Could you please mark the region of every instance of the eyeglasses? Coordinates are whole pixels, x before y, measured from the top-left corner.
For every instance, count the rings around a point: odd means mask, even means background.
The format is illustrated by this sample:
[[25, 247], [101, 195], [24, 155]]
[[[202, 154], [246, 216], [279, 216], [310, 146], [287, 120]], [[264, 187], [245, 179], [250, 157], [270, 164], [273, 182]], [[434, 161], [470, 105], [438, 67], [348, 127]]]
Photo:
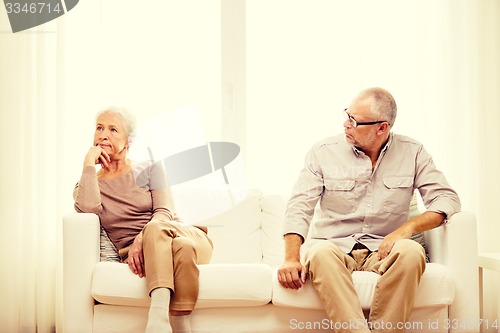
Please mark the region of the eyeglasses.
[[362, 125], [370, 125], [386, 122], [388, 121], [381, 121], [363, 122], [359, 122], [355, 119], [347, 112], [348, 108], [346, 108], [345, 110], [344, 108], [344, 113], [346, 120], [349, 120], [350, 124], [355, 128]]

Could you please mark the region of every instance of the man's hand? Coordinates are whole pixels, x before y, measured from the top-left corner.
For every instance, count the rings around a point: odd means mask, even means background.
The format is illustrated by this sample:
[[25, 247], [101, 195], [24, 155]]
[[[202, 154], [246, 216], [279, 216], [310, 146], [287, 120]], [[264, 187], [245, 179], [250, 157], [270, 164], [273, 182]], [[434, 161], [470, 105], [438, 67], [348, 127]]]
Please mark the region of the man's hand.
[[391, 251], [396, 241], [403, 239], [407, 239], [411, 238], [412, 234], [432, 229], [439, 226], [442, 223], [446, 216], [445, 214], [431, 211], [426, 211], [403, 224], [397, 229], [385, 236], [385, 237], [379, 247], [378, 252], [378, 258], [381, 260], [387, 257]]
[[301, 288], [306, 281], [306, 270], [304, 266], [298, 261], [285, 261], [283, 265], [279, 268], [278, 273], [278, 280], [283, 287], [297, 290]]
[[128, 255], [127, 262], [131, 270], [137, 275], [141, 278], [145, 276], [144, 261], [142, 245], [142, 232], [138, 234], [129, 250]]
[[288, 234], [284, 236], [285, 244], [285, 260], [283, 265], [278, 269], [278, 281], [283, 287], [298, 290], [306, 282], [306, 270], [300, 261], [300, 248], [303, 241], [302, 236], [295, 234]]
[[406, 230], [408, 228], [399, 228], [397, 229], [391, 233], [385, 236], [382, 242], [379, 247], [378, 252], [378, 259], [381, 260], [387, 257], [391, 251], [396, 241], [400, 240], [401, 239], [406, 239], [411, 237], [412, 233]]

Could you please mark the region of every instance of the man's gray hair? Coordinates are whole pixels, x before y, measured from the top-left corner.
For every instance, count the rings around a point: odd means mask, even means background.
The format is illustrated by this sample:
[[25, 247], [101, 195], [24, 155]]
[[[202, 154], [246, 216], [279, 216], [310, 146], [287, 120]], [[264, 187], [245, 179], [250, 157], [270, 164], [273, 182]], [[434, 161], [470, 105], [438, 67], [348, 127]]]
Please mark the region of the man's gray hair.
[[374, 116], [378, 117], [378, 119], [388, 121], [391, 128], [394, 124], [396, 119], [397, 113], [397, 106], [395, 101], [392, 95], [386, 90], [382, 88], [377, 87], [373, 88], [369, 88], [361, 92], [359, 96], [372, 99], [371, 107], [371, 111]]

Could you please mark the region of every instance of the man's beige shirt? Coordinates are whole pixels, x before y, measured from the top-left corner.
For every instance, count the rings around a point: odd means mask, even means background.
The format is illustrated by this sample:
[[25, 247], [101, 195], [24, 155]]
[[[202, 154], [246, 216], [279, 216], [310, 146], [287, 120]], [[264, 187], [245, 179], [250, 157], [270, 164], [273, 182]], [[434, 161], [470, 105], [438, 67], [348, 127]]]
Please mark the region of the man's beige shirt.
[[306, 239], [314, 215], [314, 226], [311, 230], [310, 239], [327, 239], [332, 241], [349, 253], [356, 243], [361, 243], [373, 251], [377, 250], [384, 236], [401, 226], [408, 218], [410, 202], [415, 189], [419, 191], [427, 210], [446, 214], [447, 219], [460, 210], [460, 201], [456, 192], [451, 188], [442, 172], [436, 168], [431, 157], [419, 142], [407, 137], [391, 133], [389, 140], [382, 150], [373, 171], [370, 158], [361, 151], [345, 141], [344, 134], [325, 139], [315, 144], [307, 154], [304, 168], [300, 173], [287, 206], [284, 228], [284, 234], [295, 233]]

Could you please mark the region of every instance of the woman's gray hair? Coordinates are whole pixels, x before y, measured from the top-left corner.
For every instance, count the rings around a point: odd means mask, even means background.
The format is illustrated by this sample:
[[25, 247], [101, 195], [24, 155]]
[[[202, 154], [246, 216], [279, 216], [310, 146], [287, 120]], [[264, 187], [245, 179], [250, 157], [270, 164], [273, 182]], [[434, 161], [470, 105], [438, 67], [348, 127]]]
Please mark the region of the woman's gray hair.
[[392, 95], [386, 90], [382, 88], [374, 87], [376, 88], [369, 88], [361, 92], [360, 96], [368, 98], [372, 98], [371, 109], [372, 114], [373, 114], [381, 120], [389, 122], [391, 128], [394, 124], [396, 119], [397, 113], [397, 106], [395, 101]]
[[96, 120], [104, 113], [111, 113], [118, 114], [122, 119], [124, 123], [126, 132], [129, 142], [129, 147], [132, 142], [135, 135], [136, 125], [137, 125], [135, 116], [128, 111], [127, 109], [118, 107], [109, 107], [97, 113]]

